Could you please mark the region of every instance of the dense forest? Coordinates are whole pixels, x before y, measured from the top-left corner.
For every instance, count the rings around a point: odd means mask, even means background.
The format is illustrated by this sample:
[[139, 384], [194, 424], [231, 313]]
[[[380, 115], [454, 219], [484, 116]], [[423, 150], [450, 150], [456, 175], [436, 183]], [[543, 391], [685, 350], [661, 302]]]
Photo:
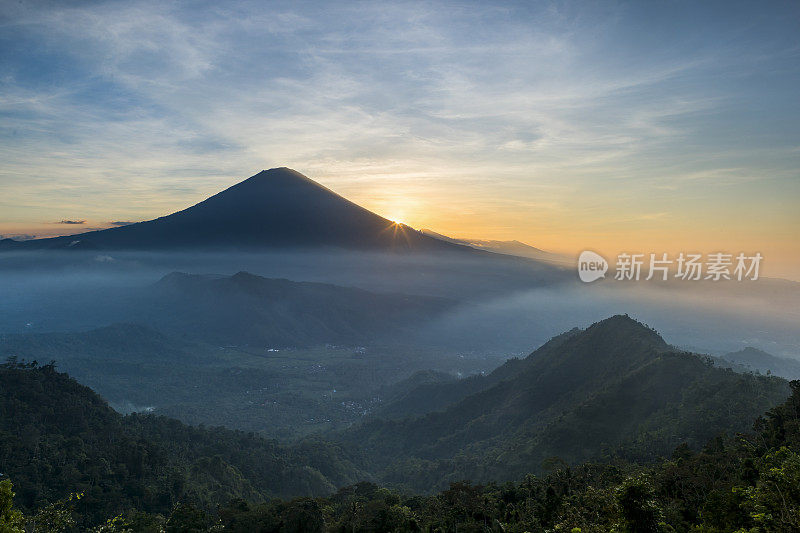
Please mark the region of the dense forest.
[[449, 483], [467, 479], [478, 482], [519, 479], [529, 473], [539, 473], [553, 456], [572, 464], [590, 461], [612, 462], [618, 460], [643, 463], [667, 456], [682, 442], [695, 449], [723, 431], [746, 431], [758, 415], [783, 401], [790, 394], [786, 380], [720, 368], [709, 358], [670, 347], [655, 330], [622, 314], [598, 322], [583, 330], [572, 330], [551, 340], [526, 358], [510, 360], [489, 375], [453, 381], [423, 382], [379, 410], [376, 416], [328, 438], [360, 451], [361, 468], [375, 473], [382, 482], [419, 492], [446, 489]]
[[[671, 348], [654, 330], [626, 316], [618, 316], [557, 336], [527, 357], [508, 361], [490, 374], [457, 380], [442, 372], [419, 372], [387, 389], [384, 403], [373, 415], [348, 429], [281, 443], [251, 432], [192, 425], [152, 413], [119, 414], [100, 395], [54, 367], [12, 358], [0, 367], [0, 533], [74, 531], [200, 532], [205, 531], [671, 531], [797, 531], [800, 496], [800, 383], [719, 368], [710, 359]], [[45, 347], [64, 342], [80, 352], [85, 337], [42, 338]], [[158, 340], [164, 357], [182, 359], [185, 347]], [[102, 331], [102, 340], [116, 332], [130, 338], [129, 327]]]
[[[3, 368], [2, 465], [20, 465], [4, 472], [0, 482], [0, 530], [4, 533], [71, 531], [78, 530], [144, 532], [468, 531], [673, 532], [796, 532], [800, 526], [800, 382], [792, 381], [790, 398], [760, 417], [748, 434], [717, 436], [697, 452], [682, 444], [666, 460], [645, 467], [623, 461], [572, 465], [554, 459], [542, 475], [528, 475], [516, 482], [475, 485], [465, 481], [451, 483], [449, 488], [433, 495], [416, 495], [382, 488], [367, 482], [354, 483], [331, 494], [291, 499], [271, 498], [269, 482], [299, 491], [331, 492], [328, 484], [313, 485], [311, 470], [292, 468], [292, 458], [319, 464], [336, 462], [334, 455], [320, 456], [317, 449], [299, 458], [299, 451], [280, 448], [240, 433], [218, 430], [191, 429], [176, 422], [150, 417], [118, 417], [90, 392], [53, 368], [9, 362]], [[16, 419], [26, 421], [24, 432], [11, 427]], [[26, 408], [43, 401], [36, 413]], [[250, 482], [262, 478], [260, 488]]]
[[123, 416], [112, 410], [102, 398], [48, 364], [22, 363], [11, 360], [0, 367], [0, 472], [15, 483], [16, 503], [25, 513], [56, 501], [73, 492], [83, 494], [76, 502], [80, 526], [95, 522], [102, 517], [133, 508], [156, 513], [168, 512], [176, 502], [187, 497], [207, 510], [236, 497], [265, 502], [268, 498], [328, 494], [338, 488], [367, 477], [348, 462], [337, 447], [312, 440], [288, 447], [249, 433], [219, 428], [193, 427], [165, 417], [134, 414]]

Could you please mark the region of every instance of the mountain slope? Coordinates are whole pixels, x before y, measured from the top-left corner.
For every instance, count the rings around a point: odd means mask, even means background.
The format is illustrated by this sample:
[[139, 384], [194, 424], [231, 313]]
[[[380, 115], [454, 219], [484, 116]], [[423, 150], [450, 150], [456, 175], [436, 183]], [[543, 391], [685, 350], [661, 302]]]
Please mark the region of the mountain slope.
[[[441, 376], [437, 379], [419, 380], [409, 379], [397, 384], [385, 393], [386, 401], [375, 413], [378, 418], [397, 419], [411, 417], [442, 410], [472, 395], [486, 390], [497, 384], [515, 376], [526, 367], [526, 361], [512, 358], [488, 375], [475, 375], [460, 380], [453, 378], [447, 379]], [[552, 349], [580, 331], [576, 328], [555, 337], [546, 343], [540, 350]]]
[[328, 343], [353, 345], [388, 338], [396, 338], [420, 323], [432, 318], [453, 304], [446, 299], [374, 293], [363, 290], [327, 284], [264, 278], [243, 271], [232, 276], [220, 277], [173, 273], [166, 276], [153, 287], [147, 298], [147, 314], [140, 319], [157, 327], [190, 335], [211, 342], [236, 345], [251, 344], [294, 347]]
[[387, 251], [469, 251], [469, 248], [439, 241], [401, 224], [394, 223], [351, 202], [295, 171], [287, 168], [274, 168], [257, 174], [189, 208], [154, 220], [103, 230], [56, 238], [27, 241], [13, 245], [14, 249], [35, 247], [54, 248], [79, 248], [96, 247], [108, 250], [130, 249], [137, 250], [307, 248], [324, 247]]
[[[701, 357], [671, 349], [655, 331], [625, 316], [615, 316], [543, 346], [523, 360], [513, 360], [488, 377], [465, 381], [466, 395], [445, 407], [440, 411], [401, 420], [372, 420], [341, 435], [342, 441], [361, 447], [375, 469], [383, 469], [384, 479], [424, 490], [458, 479], [508, 479], [541, 470], [543, 462], [554, 455], [570, 463], [617, 454], [639, 460], [652, 459], [684, 441], [698, 446], [718, 432], [745, 430], [757, 415], [781, 401], [788, 393], [788, 385], [780, 379], [738, 374], [715, 367]], [[383, 457], [402, 457], [401, 464], [388, 464]]]
[[26, 510], [63, 497], [72, 492], [84, 492], [79, 506], [94, 513], [93, 522], [135, 507], [152, 512], [168, 512], [176, 501], [189, 499], [211, 508], [236, 497], [260, 501], [276, 496], [321, 495], [365, 477], [346, 462], [336, 448], [310, 443], [289, 447], [248, 434], [217, 428], [193, 428], [167, 418], [131, 415], [124, 417], [115, 412], [96, 394], [50, 366], [38, 367], [13, 363], [0, 364], [0, 462], [4, 475], [14, 480], [19, 502]]

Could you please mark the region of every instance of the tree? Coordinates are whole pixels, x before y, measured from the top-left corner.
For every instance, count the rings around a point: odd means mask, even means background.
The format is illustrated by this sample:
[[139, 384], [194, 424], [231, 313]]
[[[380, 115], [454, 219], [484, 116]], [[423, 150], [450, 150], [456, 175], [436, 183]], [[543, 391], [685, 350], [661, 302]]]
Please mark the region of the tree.
[[202, 533], [209, 530], [210, 521], [210, 517], [202, 510], [189, 503], [180, 502], [176, 505], [166, 525], [166, 533]]
[[122, 516], [117, 516], [108, 520], [104, 523], [92, 529], [90, 533], [133, 533], [134, 529], [129, 524]]
[[44, 507], [38, 510], [34, 516], [27, 522], [27, 528], [36, 532], [49, 533], [59, 533], [69, 529], [76, 524], [73, 516], [76, 502], [82, 498], [83, 494], [73, 493], [66, 498], [55, 502]]
[[746, 492], [747, 499], [742, 505], [749, 511], [754, 522], [768, 531], [783, 532], [787, 533], [800, 531], [800, 455], [783, 446], [777, 451], [766, 455], [763, 459], [760, 470], [760, 477], [755, 487], [747, 487]]
[[617, 489], [617, 501], [621, 511], [625, 530], [630, 533], [657, 533], [661, 530], [660, 523], [662, 514], [656, 502], [654, 490], [650, 481], [647, 477], [640, 475], [629, 479]]
[[24, 518], [22, 513], [13, 507], [13, 501], [14, 495], [12, 484], [10, 480], [7, 479], [0, 481], [0, 533], [24, 533]]

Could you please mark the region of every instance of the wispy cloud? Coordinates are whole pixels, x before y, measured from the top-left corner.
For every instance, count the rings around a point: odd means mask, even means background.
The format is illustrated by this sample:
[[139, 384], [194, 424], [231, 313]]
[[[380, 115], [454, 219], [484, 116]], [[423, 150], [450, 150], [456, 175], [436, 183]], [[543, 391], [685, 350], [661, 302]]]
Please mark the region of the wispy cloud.
[[[654, 212], [681, 213], [676, 198], [682, 194], [732, 203], [749, 194], [751, 180], [783, 175], [768, 185], [776, 197], [796, 193], [800, 113], [795, 96], [800, 70], [791, 17], [797, 14], [759, 9], [758, 20], [744, 10], [708, 4], [672, 6], [554, 2], [516, 4], [392, 2], [360, 3], [236, 2], [193, 4], [137, 1], [66, 4], [6, 3], [0, 14], [0, 116], [0, 187], [9, 222], [43, 221], [54, 206], [98, 221], [119, 217], [140, 220], [186, 206], [264, 167], [291, 165], [375, 210], [405, 205], [411, 223], [480, 236], [482, 223], [493, 237], [525, 239], [569, 228], [579, 212], [625, 211], [645, 205]], [[728, 183], [722, 199], [710, 184]]]
[[0, 235], [0, 239], [10, 239], [20, 241], [31, 240], [36, 238], [36, 235], [28, 234], [4, 234]]

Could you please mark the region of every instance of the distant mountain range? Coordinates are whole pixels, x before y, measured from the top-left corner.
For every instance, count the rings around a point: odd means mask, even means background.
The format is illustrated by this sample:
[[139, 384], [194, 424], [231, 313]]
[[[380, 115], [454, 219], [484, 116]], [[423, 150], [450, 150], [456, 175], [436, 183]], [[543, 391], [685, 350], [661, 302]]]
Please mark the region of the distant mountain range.
[[715, 367], [708, 358], [672, 348], [653, 330], [626, 316], [614, 316], [583, 330], [574, 330], [556, 337], [524, 359], [512, 359], [489, 375], [454, 381], [436, 375], [416, 376], [417, 386], [402, 394], [392, 393], [390, 402], [376, 413], [377, 418], [337, 436], [341, 441], [362, 451], [367, 460], [365, 467], [380, 474], [384, 481], [402, 484], [421, 491], [446, 486], [448, 482], [466, 479], [478, 481], [513, 479], [542, 470], [544, 463], [554, 457], [569, 463], [622, 457], [627, 459], [652, 460], [685, 442], [698, 447], [721, 431], [745, 431], [760, 413], [783, 400], [789, 393], [788, 383], [780, 379], [739, 373]]
[[[285, 279], [267, 278], [242, 271], [233, 275], [201, 275], [172, 272], [155, 283], [129, 288], [76, 294], [60, 295], [41, 305], [42, 313], [51, 313], [55, 318], [41, 320], [49, 325], [45, 330], [5, 330], [14, 333], [79, 331], [119, 323], [141, 324], [158, 331], [219, 346], [288, 347], [299, 348], [329, 344], [352, 346], [408, 339], [421, 326], [439, 317], [456, 305], [456, 301], [441, 297], [408, 295], [391, 292], [374, 292], [358, 288], [315, 282], [296, 282]], [[147, 335], [143, 334], [143, 345], [147, 345]], [[52, 358], [61, 360], [57, 353]]]
[[722, 360], [732, 363], [738, 367], [737, 369], [765, 374], [769, 373], [778, 376], [788, 379], [800, 379], [800, 361], [783, 357], [779, 357], [749, 346], [736, 352], [732, 352], [721, 356]]
[[469, 248], [430, 237], [402, 224], [392, 222], [355, 204], [299, 173], [287, 168], [275, 168], [263, 171], [187, 209], [153, 220], [107, 229], [60, 237], [17, 242], [7, 239], [0, 242], [0, 248], [9, 249], [49, 248], [62, 249], [145, 250], [303, 248], [333, 247], [351, 249], [387, 251], [465, 251]]
[[432, 230], [422, 228], [419, 232], [432, 237], [453, 244], [468, 246], [477, 249], [502, 254], [528, 258], [546, 262], [572, 266], [575, 258], [563, 255], [545, 251], [516, 240], [509, 241], [461, 238], [452, 238]]
[[244, 272], [229, 276], [194, 275], [176, 272], [166, 276], [143, 294], [143, 314], [132, 319], [157, 328], [190, 336], [197, 339], [223, 345], [252, 345], [262, 347], [303, 347], [329, 343], [353, 345], [401, 337], [412, 328], [430, 320], [455, 304], [442, 298], [373, 293], [365, 290], [321, 283], [295, 282], [284, 279], [271, 279]]

